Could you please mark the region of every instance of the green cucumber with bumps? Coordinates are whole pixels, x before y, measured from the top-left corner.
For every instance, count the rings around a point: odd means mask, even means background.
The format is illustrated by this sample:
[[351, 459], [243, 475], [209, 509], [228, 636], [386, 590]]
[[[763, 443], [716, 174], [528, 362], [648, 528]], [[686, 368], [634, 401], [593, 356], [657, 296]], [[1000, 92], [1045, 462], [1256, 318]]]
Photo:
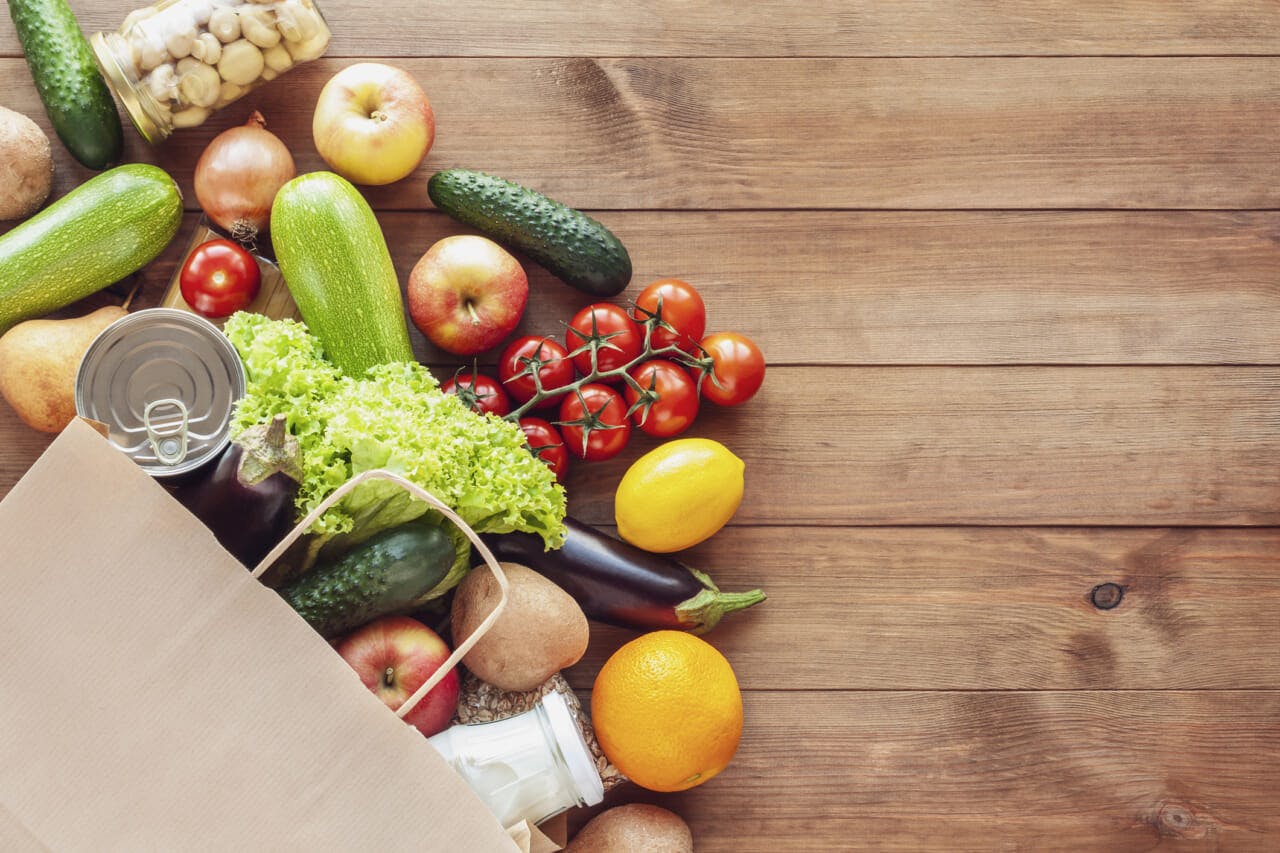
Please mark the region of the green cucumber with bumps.
[[348, 181], [330, 172], [315, 172], [296, 177], [281, 188], [272, 204], [270, 227], [276, 257], [287, 286], [308, 329], [320, 340], [326, 358], [349, 376], [360, 377], [372, 366], [386, 363], [414, 361], [399, 283], [392, 259], [375, 214], [359, 192]]
[[616, 296], [626, 288], [632, 278], [632, 263], [625, 246], [608, 228], [589, 216], [517, 183], [476, 171], [460, 169], [437, 172], [428, 182], [428, 194], [434, 205], [443, 212], [499, 242], [528, 256], [566, 283], [587, 294], [598, 297]]
[[123, 144], [122, 127], [110, 92], [98, 68], [91, 48], [66, 0], [8, 0], [9, 9], [35, 85], [57, 135], [76, 160], [92, 169], [101, 170], [120, 160]]
[[0, 237], [0, 335], [18, 322], [47, 314], [92, 294], [138, 270], [161, 253], [178, 231], [183, 214], [181, 192], [167, 173], [153, 164], [128, 164], [99, 174]]
[[456, 557], [455, 547], [449, 535], [439, 525], [420, 519], [379, 533], [332, 563], [321, 565], [279, 590], [279, 594], [323, 637], [332, 638], [382, 616], [406, 612], [423, 596], [447, 577]]

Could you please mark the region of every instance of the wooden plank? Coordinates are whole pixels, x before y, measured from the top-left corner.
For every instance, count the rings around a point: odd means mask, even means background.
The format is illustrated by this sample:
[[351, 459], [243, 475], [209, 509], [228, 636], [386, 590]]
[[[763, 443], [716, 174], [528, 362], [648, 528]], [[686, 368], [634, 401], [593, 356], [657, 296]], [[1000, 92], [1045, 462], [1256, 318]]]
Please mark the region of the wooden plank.
[[[1272, 285], [1280, 276], [1280, 216], [1274, 213], [1020, 212], [1015, 213], [705, 212], [602, 212], [598, 216], [628, 243], [636, 270], [628, 298], [656, 278], [676, 274], [698, 285], [708, 304], [710, 329], [734, 329], [766, 344], [770, 364], [1224, 363], [1261, 364], [1280, 360], [1280, 292]], [[465, 230], [446, 218], [385, 213], [381, 216], [403, 282], [425, 248], [440, 237]], [[519, 331], [553, 335], [587, 299], [528, 262], [534, 296]], [[446, 366], [459, 360], [422, 343], [419, 356]]]
[[[1158, 526], [1276, 525], [1280, 520], [1280, 484], [1270, 464], [1280, 453], [1280, 372], [1262, 368], [780, 368], [771, 371], [756, 399], [737, 409], [706, 408], [689, 434], [716, 437], [746, 462], [746, 497], [734, 520], [740, 524], [920, 525], [943, 524]], [[613, 489], [627, 466], [656, 442], [641, 436], [613, 461], [577, 466], [569, 482], [571, 512], [591, 523], [611, 522]]]
[[[688, 564], [707, 570], [727, 592], [763, 587], [770, 599], [748, 612], [729, 615], [707, 638], [727, 655], [745, 689], [958, 690], [1280, 688], [1280, 530], [1138, 529], [846, 528], [734, 527], [681, 556]], [[635, 633], [594, 623], [587, 657], [568, 673], [574, 686], [589, 689], [602, 663]], [[1091, 603], [1091, 591], [1110, 582], [1124, 589], [1119, 605], [1104, 611]]]
[[[457, 166], [482, 168], [532, 185], [573, 206], [592, 209], [893, 208], [1272, 208], [1280, 205], [1280, 58], [1001, 58], [997, 59], [770, 60], [404, 59], [398, 63], [423, 82], [438, 112], [438, 142], [415, 177], [367, 193], [378, 209], [426, 207], [425, 178], [436, 169]], [[288, 86], [268, 86], [196, 130], [177, 133], [159, 150], [150, 150], [131, 132], [127, 158], [164, 161], [190, 195], [190, 173], [207, 140], [257, 107], [290, 145], [303, 172], [323, 167], [309, 141], [314, 99], [323, 84], [346, 60], [320, 60], [290, 73]], [[34, 117], [41, 111], [32, 86], [15, 85], [7, 106]], [[88, 175], [59, 151], [58, 193]], [[25, 80], [21, 59], [0, 60], [0, 79]]]
[[979, 851], [1149, 850], [1166, 845], [1193, 850], [1272, 850], [1280, 816], [1275, 808], [1280, 767], [1280, 694], [1269, 691], [1083, 692], [948, 693], [944, 692], [753, 692], [745, 694], [746, 734], [734, 763], [720, 776], [691, 791], [675, 795], [646, 794], [633, 788], [619, 789], [615, 801], [645, 800], [670, 807], [690, 820], [698, 851], [922, 850]]
[[[710, 328], [742, 331], [764, 344], [770, 364], [1119, 364], [1280, 364], [1280, 292], [1273, 285], [1280, 277], [1280, 214], [1167, 212], [715, 212], [602, 212], [598, 216], [628, 243], [636, 270], [628, 298], [656, 278], [677, 274], [698, 285], [709, 306]], [[380, 219], [403, 285], [423, 252], [439, 238], [468, 230], [439, 213], [383, 212]], [[518, 333], [559, 335], [563, 323], [590, 299], [527, 261], [532, 297]], [[195, 218], [190, 214], [183, 232], [166, 253], [143, 271], [144, 288], [137, 306], [155, 305], [171, 278]], [[433, 348], [414, 332], [419, 358], [445, 367], [464, 361]]]
[[[1280, 455], [1280, 370], [1263, 368], [877, 368], [783, 367], [772, 370], [757, 398], [733, 410], [708, 406], [689, 434], [716, 437], [746, 461], [747, 494], [735, 520], [737, 524], [926, 525], [946, 524], [1156, 526], [1279, 525], [1280, 485], [1271, 466]], [[589, 523], [611, 522], [613, 491], [625, 468], [656, 441], [641, 435], [614, 461], [577, 466], [569, 481], [571, 511]], [[12, 436], [0, 450], [0, 494], [7, 491], [47, 442], [19, 425], [7, 407], [0, 415], [0, 435]]]
[[[716, 0], [655, 0], [641, 4], [592, 4], [562, 2], [462, 4], [413, 0], [362, 0], [322, 5], [336, 37], [329, 54], [336, 57], [443, 56], [703, 56], [911, 56], [1143, 54], [1260, 54], [1280, 52], [1280, 13], [1272, 4], [1233, 0], [1121, 0], [1111, 3], [1032, 0], [997, 0], [960, 4], [947, 0], [872, 0], [854, 5], [831, 0], [797, 4], [783, 0], [762, 0], [737, 6], [729, 16]], [[139, 0], [70, 0], [85, 32], [114, 29]], [[7, 17], [0, 24], [0, 56], [19, 56], [19, 46]]]

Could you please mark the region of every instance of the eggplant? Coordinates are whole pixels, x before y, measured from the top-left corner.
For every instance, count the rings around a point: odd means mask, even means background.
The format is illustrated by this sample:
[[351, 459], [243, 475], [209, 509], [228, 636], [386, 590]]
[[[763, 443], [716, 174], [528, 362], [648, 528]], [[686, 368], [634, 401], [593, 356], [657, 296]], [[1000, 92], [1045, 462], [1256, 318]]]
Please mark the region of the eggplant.
[[588, 618], [619, 626], [638, 629], [675, 629], [701, 633], [711, 630], [725, 614], [753, 606], [767, 598], [760, 589], [739, 593], [722, 593], [708, 575], [666, 556], [651, 553], [609, 536], [587, 524], [566, 517], [567, 536], [561, 549], [548, 552], [540, 536], [525, 533], [489, 534], [480, 537], [498, 559], [518, 563], [539, 572], [566, 591], [579, 603]]
[[249, 428], [226, 448], [210, 475], [185, 487], [175, 496], [210, 529], [222, 546], [248, 568], [253, 569], [288, 532], [295, 522], [295, 499], [302, 474], [300, 450], [297, 440], [286, 431], [287, 416], [281, 413], [268, 423]]

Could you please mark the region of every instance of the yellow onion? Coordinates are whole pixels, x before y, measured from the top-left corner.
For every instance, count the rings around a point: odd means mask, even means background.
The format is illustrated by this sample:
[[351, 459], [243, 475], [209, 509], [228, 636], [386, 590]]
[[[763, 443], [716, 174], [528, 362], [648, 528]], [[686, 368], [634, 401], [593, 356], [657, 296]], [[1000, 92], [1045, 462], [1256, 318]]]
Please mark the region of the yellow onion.
[[226, 130], [212, 140], [201, 155], [194, 172], [194, 188], [197, 199], [208, 218], [241, 243], [252, 243], [258, 234], [268, 231], [272, 202], [280, 188], [297, 174], [292, 156], [282, 141], [268, 130], [262, 114], [254, 110], [245, 125]]

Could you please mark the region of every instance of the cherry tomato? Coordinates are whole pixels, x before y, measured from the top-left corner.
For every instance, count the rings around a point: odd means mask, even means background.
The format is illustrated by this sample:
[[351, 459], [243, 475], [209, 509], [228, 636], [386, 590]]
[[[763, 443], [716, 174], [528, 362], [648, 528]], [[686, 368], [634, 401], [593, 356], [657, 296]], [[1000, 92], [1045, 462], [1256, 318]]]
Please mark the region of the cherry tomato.
[[[498, 365], [498, 376], [503, 386], [513, 399], [522, 404], [533, 398], [536, 390], [532, 370], [536, 372], [544, 390], [553, 390], [570, 384], [574, 380], [573, 363], [567, 357], [567, 351], [551, 337], [526, 336], [514, 340], [501, 354]], [[555, 395], [538, 405], [539, 408], [554, 405], [561, 395]]]
[[[601, 371], [617, 370], [639, 357], [643, 347], [643, 332], [631, 319], [625, 310], [619, 306], [608, 303], [595, 303], [584, 308], [573, 317], [566, 332], [565, 341], [566, 348], [571, 352], [583, 346], [594, 336], [600, 341], [597, 347], [597, 367]], [[573, 362], [579, 373], [586, 377], [592, 373], [591, 351], [585, 350], [573, 356]]]
[[650, 335], [650, 344], [655, 350], [674, 345], [687, 352], [695, 353], [697, 342], [704, 336], [706, 325], [706, 311], [702, 297], [693, 286], [679, 279], [662, 279], [649, 284], [636, 299], [632, 315], [638, 324], [651, 317], [661, 319], [661, 324], [655, 325]]
[[616, 390], [600, 383], [588, 383], [564, 398], [560, 406], [558, 423], [568, 449], [575, 457], [589, 461], [603, 461], [615, 456], [625, 448], [630, 436], [630, 424], [626, 414], [626, 405]]
[[645, 362], [628, 372], [644, 391], [638, 392], [628, 384], [624, 391], [634, 424], [646, 434], [664, 438], [674, 436], [686, 430], [695, 421], [700, 405], [695, 382], [681, 366], [668, 360], [657, 359]]
[[458, 396], [469, 409], [478, 413], [491, 413], [503, 417], [511, 411], [510, 399], [499, 383], [491, 377], [481, 374], [474, 374], [458, 371], [454, 377], [441, 385], [441, 392]]
[[248, 252], [234, 242], [224, 239], [214, 239], [200, 245], [190, 254], [180, 273], [180, 287], [183, 298], [197, 313], [209, 318], [223, 318], [245, 308], [258, 296], [261, 282], [261, 273], [256, 261]]
[[746, 336], [736, 333], [716, 333], [702, 340], [701, 346], [713, 361], [714, 382], [712, 376], [704, 374], [700, 379], [699, 390], [702, 397], [721, 406], [733, 406], [747, 401], [757, 392], [763, 382], [766, 366], [763, 354], [757, 345]]
[[558, 481], [563, 483], [568, 472], [569, 464], [569, 455], [560, 432], [549, 422], [540, 418], [528, 417], [519, 419], [519, 425], [526, 437], [526, 441], [531, 451], [540, 459], [550, 467]]

